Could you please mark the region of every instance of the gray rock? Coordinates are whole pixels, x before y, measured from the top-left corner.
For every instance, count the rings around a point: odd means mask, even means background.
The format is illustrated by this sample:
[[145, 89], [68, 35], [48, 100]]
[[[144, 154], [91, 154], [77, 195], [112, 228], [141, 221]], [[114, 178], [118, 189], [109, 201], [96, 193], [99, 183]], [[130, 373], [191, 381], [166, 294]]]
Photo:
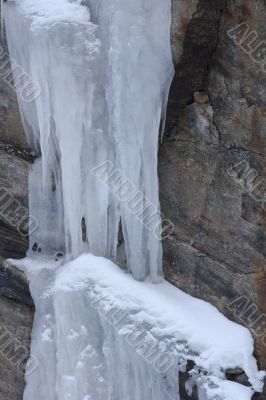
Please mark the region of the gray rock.
[[[244, 21], [258, 34], [257, 44], [264, 39], [266, 11], [265, 2], [261, 0], [256, 2], [240, 0], [214, 1], [200, 1], [187, 3], [187, 8], [180, 2], [173, 2], [173, 8], [182, 7], [180, 17], [183, 22], [177, 31], [172, 32], [174, 61], [176, 65], [176, 75], [171, 89], [167, 130], [159, 158], [160, 192], [163, 215], [175, 224], [175, 233], [164, 241], [164, 261], [165, 275], [170, 282], [191, 294], [211, 302], [230, 318], [248, 327], [254, 335], [257, 356], [261, 367], [266, 367], [266, 290], [266, 215], [265, 204], [253, 198], [266, 196], [266, 170], [265, 91], [266, 75], [258, 63], [228, 36], [228, 31]], [[249, 172], [256, 171], [257, 178], [249, 177], [241, 183], [227, 171], [241, 161], [249, 165]], [[209, 93], [210, 103], [197, 101], [193, 95], [197, 91]], [[234, 310], [232, 305], [239, 300], [245, 300], [246, 309]], [[183, 45], [177, 44], [179, 37], [183, 37]], [[177, 25], [173, 22], [173, 31]]]
[[[23, 231], [23, 223], [19, 222], [21, 215], [21, 220], [26, 223], [28, 219], [28, 173], [30, 164], [21, 158], [16, 157], [9, 154], [5, 151], [0, 149], [0, 234], [0, 256], [7, 258], [20, 258], [24, 256], [28, 247], [28, 238], [26, 232]], [[18, 218], [16, 222], [16, 215], [18, 215]]]
[[[25, 136], [19, 112], [17, 103], [17, 99], [15, 91], [12, 86], [13, 85], [8, 84], [7, 80], [1, 78], [0, 81], [0, 141], [7, 144], [11, 144], [19, 146], [23, 148], [28, 148], [27, 142]], [[1, 44], [2, 49], [7, 55], [8, 51], [6, 41], [5, 39]], [[5, 66], [3, 71], [7, 72], [10, 71], [10, 67]], [[6, 59], [2, 58], [2, 65]]]
[[[30, 334], [32, 325], [33, 311], [32, 307], [10, 299], [1, 295], [0, 298], [0, 379], [0, 400], [21, 400], [25, 384], [24, 371], [26, 361], [29, 357], [30, 339]], [[26, 287], [24, 291], [29, 291]]]
[[26, 278], [24, 273], [13, 266], [8, 265], [2, 260], [0, 263], [0, 296], [2, 296], [15, 301], [26, 306], [34, 306], [33, 300], [30, 295], [28, 282]]

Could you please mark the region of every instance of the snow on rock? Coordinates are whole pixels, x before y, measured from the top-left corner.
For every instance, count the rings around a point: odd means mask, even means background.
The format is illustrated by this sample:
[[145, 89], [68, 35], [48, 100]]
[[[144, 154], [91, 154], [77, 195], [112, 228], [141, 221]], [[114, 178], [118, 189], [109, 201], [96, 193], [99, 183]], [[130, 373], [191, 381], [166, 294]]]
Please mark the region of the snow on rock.
[[[238, 398], [242, 400], [251, 399], [253, 389], [226, 380], [224, 372], [227, 368], [242, 368], [246, 373], [254, 390], [260, 391], [262, 387], [263, 372], [258, 372], [256, 361], [253, 355], [253, 338], [247, 329], [228, 320], [217, 309], [206, 302], [192, 297], [166, 282], [155, 285], [150, 281], [138, 282], [107, 259], [87, 254], [65, 265], [55, 267], [56, 263], [45, 261], [39, 263], [39, 259], [26, 259], [16, 263], [19, 267], [24, 269], [30, 279], [30, 285], [37, 310], [33, 332], [32, 353], [41, 361], [40, 366], [32, 376], [27, 377], [28, 382], [25, 400], [33, 400], [37, 395], [40, 400], [49, 400], [55, 397], [40, 397], [40, 386], [54, 385], [58, 390], [60, 400], [69, 399], [77, 400], [87, 395], [96, 400], [104, 398], [130, 400], [142, 400], [146, 398], [153, 400], [178, 399], [178, 371], [182, 371], [188, 359], [196, 363], [196, 374], [193, 380], [198, 386], [200, 400], [213, 399], [219, 395], [221, 399], [232, 400]], [[53, 342], [46, 340], [46, 332], [49, 327], [49, 339], [53, 330]], [[69, 377], [76, 378], [69, 385]], [[67, 397], [63, 397], [65, 393], [72, 393]]]
[[254, 393], [251, 388], [243, 386], [233, 382], [227, 381], [222, 381], [216, 378], [213, 378], [212, 381], [214, 384], [218, 386], [218, 388], [213, 388], [207, 387], [206, 390], [208, 396], [210, 397], [216, 395], [217, 397], [217, 395], [228, 400], [250, 400]]

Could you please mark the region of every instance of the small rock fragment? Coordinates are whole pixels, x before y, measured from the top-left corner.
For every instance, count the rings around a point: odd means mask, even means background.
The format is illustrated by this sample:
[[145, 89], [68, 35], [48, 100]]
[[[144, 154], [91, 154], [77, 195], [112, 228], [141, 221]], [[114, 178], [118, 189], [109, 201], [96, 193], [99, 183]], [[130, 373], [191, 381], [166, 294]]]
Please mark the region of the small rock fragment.
[[209, 103], [209, 96], [207, 92], [194, 92], [194, 102], [201, 104], [204, 104]]

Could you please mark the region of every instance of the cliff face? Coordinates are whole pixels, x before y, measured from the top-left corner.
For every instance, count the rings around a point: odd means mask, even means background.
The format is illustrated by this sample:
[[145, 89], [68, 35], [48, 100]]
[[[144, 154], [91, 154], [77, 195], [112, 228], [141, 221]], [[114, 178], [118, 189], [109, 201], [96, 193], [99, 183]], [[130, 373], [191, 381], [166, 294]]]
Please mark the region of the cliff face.
[[[256, 353], [262, 368], [266, 368], [266, 259], [266, 140], [265, 121], [266, 117], [265, 98], [266, 68], [262, 61], [266, 52], [263, 46], [266, 6], [264, 0], [173, 0], [172, 47], [176, 73], [170, 94], [166, 134], [159, 153], [160, 194], [163, 214], [173, 222], [175, 227], [173, 234], [164, 240], [164, 266], [166, 277], [170, 282], [191, 294], [209, 301], [232, 319], [250, 328], [256, 342]], [[4, 81], [0, 80], [0, 248], [1, 263], [7, 257], [19, 258], [24, 256], [28, 245], [28, 239], [20, 228], [8, 218], [8, 213], [4, 213], [7, 195], [16, 200], [27, 210], [27, 176], [33, 157], [27, 146], [20, 120], [14, 93]], [[0, 270], [0, 340], [5, 344], [10, 331], [13, 338], [6, 352], [0, 351], [0, 400], [21, 400], [24, 382], [23, 374], [18, 364], [23, 365], [22, 355], [18, 361], [11, 349], [21, 345], [28, 352], [33, 312], [33, 307], [25, 277], [15, 269], [8, 271], [3, 266]], [[231, 379], [242, 379], [241, 375], [235, 377]]]
[[[34, 310], [27, 283], [24, 275], [15, 269], [7, 271], [3, 264], [7, 257], [20, 258], [24, 256], [28, 246], [28, 238], [12, 218], [12, 208], [19, 204], [25, 209], [26, 215], [28, 206], [28, 173], [31, 157], [28, 149], [19, 114], [15, 93], [4, 79], [0, 79], [0, 400], [21, 400], [25, 384], [24, 375], [25, 362], [29, 356], [30, 336]], [[6, 57], [3, 56], [0, 61], [2, 67], [6, 61]], [[2, 45], [1, 52], [7, 52], [6, 45]], [[3, 71], [8, 71], [8, 67], [4, 67]]]
[[[260, 60], [266, 61], [265, 38], [264, 28], [266, 16], [266, 2], [206, 0], [192, 1], [174, 1], [173, 6], [182, 22], [177, 32], [173, 24], [173, 49], [176, 72], [170, 97], [167, 134], [160, 150], [159, 170], [162, 208], [165, 216], [175, 224], [174, 234], [164, 241], [165, 272], [167, 279], [191, 294], [211, 302], [232, 319], [250, 328], [255, 338], [257, 356], [262, 367], [266, 368], [266, 165], [266, 130], [265, 126], [266, 108], [266, 67]], [[263, 50], [264, 56], [259, 56], [258, 45]], [[179, 38], [183, 38], [183, 50], [180, 45]]]
[[16, 269], [6, 270], [2, 264], [1, 259], [0, 274], [0, 366], [0, 400], [22, 400], [22, 396], [25, 384], [24, 375], [25, 365], [29, 357], [30, 347], [30, 336], [32, 324], [34, 308], [29, 292], [27, 282], [24, 275]]

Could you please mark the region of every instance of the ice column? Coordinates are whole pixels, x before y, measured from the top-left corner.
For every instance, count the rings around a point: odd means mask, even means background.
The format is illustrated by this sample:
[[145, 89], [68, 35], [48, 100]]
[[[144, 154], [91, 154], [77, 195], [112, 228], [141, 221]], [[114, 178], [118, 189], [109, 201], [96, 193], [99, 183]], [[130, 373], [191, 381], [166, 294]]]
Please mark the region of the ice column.
[[[136, 279], [141, 280], [150, 275], [155, 282], [162, 273], [162, 249], [160, 237], [161, 229], [157, 171], [157, 153], [159, 132], [164, 120], [167, 97], [173, 72], [170, 43], [171, 0], [88, 0], [84, 2], [63, 0], [20, 0], [4, 4], [4, 14], [10, 53], [33, 80], [40, 85], [41, 93], [34, 100], [18, 95], [20, 108], [29, 143], [35, 150], [38, 157], [33, 166], [30, 176], [30, 212], [38, 219], [38, 229], [31, 234], [30, 249], [36, 241], [43, 253], [65, 252], [68, 258], [74, 258], [85, 251], [117, 261], [118, 232], [122, 230], [128, 268]], [[15, 82], [23, 78], [14, 72]]]

